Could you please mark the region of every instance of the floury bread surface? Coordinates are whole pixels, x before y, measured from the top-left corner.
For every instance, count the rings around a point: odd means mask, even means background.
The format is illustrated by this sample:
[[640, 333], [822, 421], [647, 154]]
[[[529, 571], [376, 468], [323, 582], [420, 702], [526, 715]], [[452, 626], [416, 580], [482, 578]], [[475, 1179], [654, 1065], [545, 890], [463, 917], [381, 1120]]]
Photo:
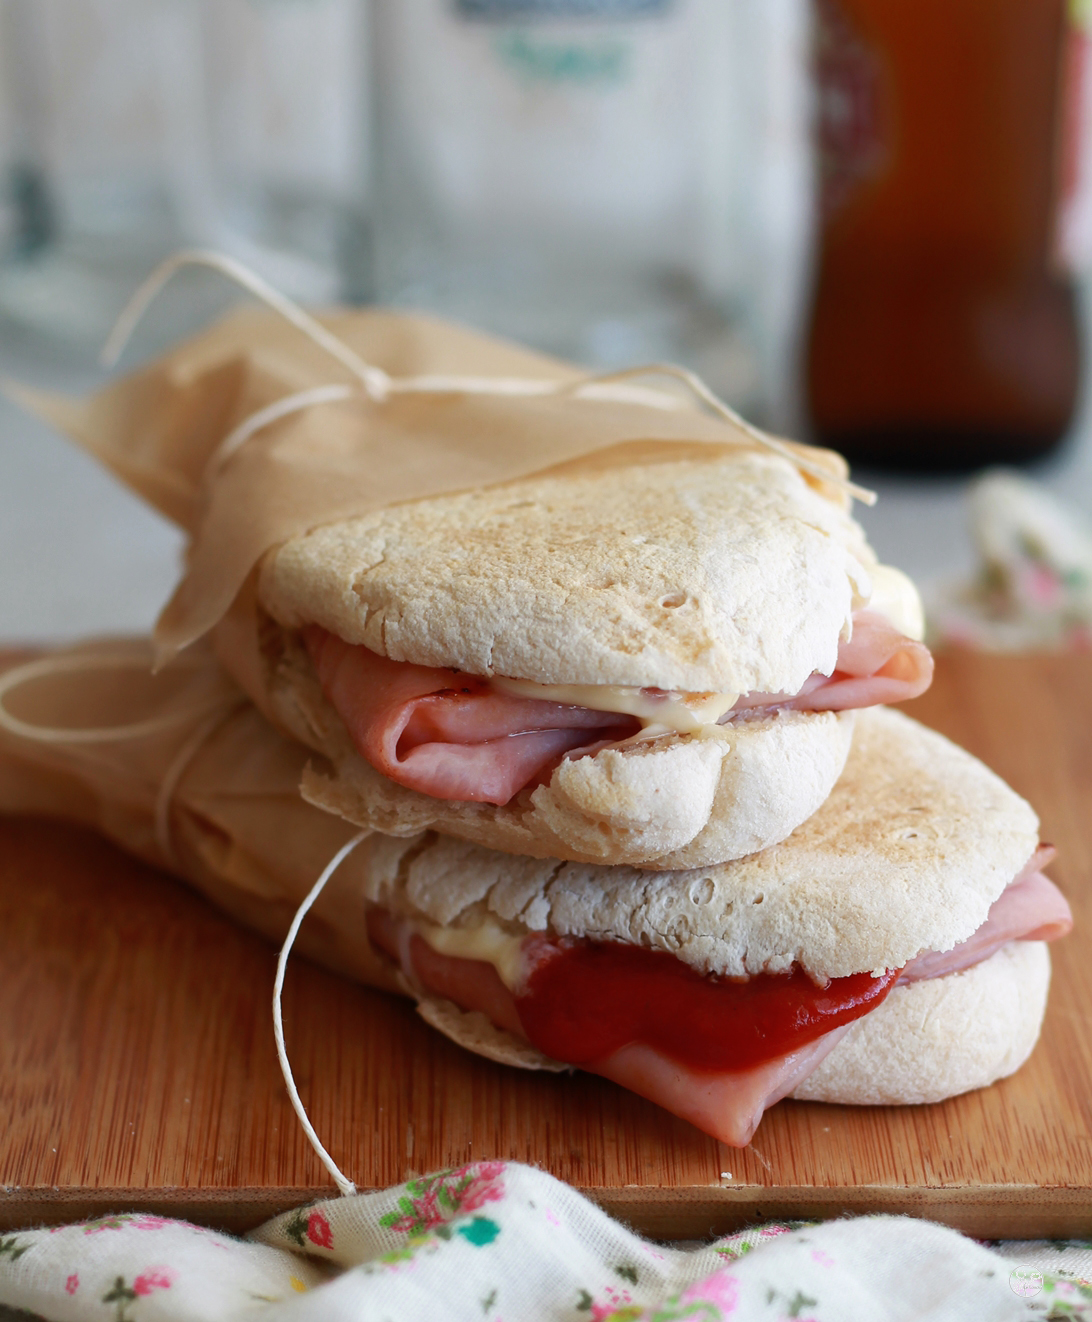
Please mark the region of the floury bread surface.
[[737, 976], [784, 971], [797, 963], [815, 977], [826, 978], [901, 967], [922, 951], [947, 951], [980, 928], [993, 902], [1030, 859], [1038, 844], [1038, 821], [1031, 807], [977, 760], [936, 733], [889, 709], [872, 709], [858, 715], [857, 735], [844, 772], [828, 801], [784, 842], [755, 856], [708, 868], [662, 873], [507, 856], [446, 837], [427, 836], [410, 840], [377, 837], [367, 843], [366, 897], [393, 912], [439, 926], [476, 928], [488, 923], [516, 937], [534, 931], [599, 940], [617, 940], [669, 952], [703, 973]]
[[986, 1086], [1015, 1072], [1024, 1064], [1038, 1039], [1047, 1001], [1052, 964], [1046, 942], [1016, 941], [1001, 948], [991, 958], [960, 972], [896, 987], [878, 1009], [853, 1023], [844, 1038], [792, 1094], [796, 1099], [860, 1105], [927, 1104]]
[[263, 609], [290, 630], [311, 623], [391, 659], [551, 684], [610, 684], [712, 693], [795, 692], [815, 670], [830, 675], [854, 609], [869, 598], [875, 557], [843, 504], [820, 493], [787, 461], [771, 454], [719, 449], [706, 458], [569, 472], [384, 509], [368, 516], [319, 528], [270, 552], [263, 562], [258, 592]]

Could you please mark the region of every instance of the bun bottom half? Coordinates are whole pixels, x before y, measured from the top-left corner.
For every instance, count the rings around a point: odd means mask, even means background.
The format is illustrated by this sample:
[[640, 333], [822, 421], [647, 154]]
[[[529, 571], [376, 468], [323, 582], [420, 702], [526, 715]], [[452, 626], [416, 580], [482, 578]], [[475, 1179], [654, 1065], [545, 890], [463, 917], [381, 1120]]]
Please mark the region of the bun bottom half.
[[878, 1009], [857, 1021], [813, 1073], [791, 1093], [794, 1099], [856, 1105], [889, 1105], [933, 1103], [986, 1086], [1017, 1071], [1029, 1057], [1040, 1033], [1052, 969], [1046, 942], [1012, 941], [986, 960], [960, 972], [896, 987]]
[[298, 639], [284, 633], [277, 639], [279, 659], [265, 659], [263, 712], [285, 732], [326, 757], [329, 770], [307, 769], [301, 789], [308, 802], [366, 828], [401, 838], [431, 829], [509, 854], [661, 871], [709, 866], [753, 854], [782, 841], [826, 801], [843, 770], [850, 750], [856, 713], [780, 711], [713, 728], [705, 738], [677, 735], [603, 749], [593, 755], [560, 763], [546, 783], [522, 792], [506, 806], [440, 800], [397, 784], [370, 765], [355, 749], [344, 725], [323, 694]]
[[705, 736], [675, 735], [602, 749], [595, 755], [561, 762], [546, 783], [522, 792], [506, 805], [440, 800], [400, 785], [374, 768], [358, 753], [342, 720], [323, 693], [300, 634], [279, 624], [258, 605], [256, 578], [252, 576], [212, 635], [218, 659], [274, 727], [324, 757], [327, 766], [308, 768], [301, 787], [305, 800], [364, 828], [402, 838], [432, 829], [508, 854], [663, 871], [711, 866], [760, 852], [785, 839], [825, 803], [844, 769], [852, 741], [857, 712], [767, 712], [711, 729]]
[[819, 809], [832, 792], [848, 756], [855, 713], [783, 713], [718, 729], [712, 738], [667, 737], [626, 747], [614, 746], [556, 767], [549, 781], [503, 805], [438, 800], [399, 785], [375, 770], [352, 748], [327, 739], [321, 750], [333, 764], [331, 776], [309, 767], [300, 786], [306, 801], [364, 827], [400, 837], [431, 829], [504, 853], [536, 858], [664, 871], [712, 866], [757, 853], [781, 842]]

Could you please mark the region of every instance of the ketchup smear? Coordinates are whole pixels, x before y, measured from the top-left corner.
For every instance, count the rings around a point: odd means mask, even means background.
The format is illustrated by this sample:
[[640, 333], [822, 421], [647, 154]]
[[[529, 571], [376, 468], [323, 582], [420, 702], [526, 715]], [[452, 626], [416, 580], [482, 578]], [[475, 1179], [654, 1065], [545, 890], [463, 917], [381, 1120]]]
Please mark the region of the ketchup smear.
[[741, 1071], [786, 1054], [871, 1011], [883, 1001], [898, 979], [897, 969], [876, 977], [867, 972], [830, 980], [821, 988], [798, 966], [784, 974], [761, 974], [742, 981], [703, 975], [670, 954], [615, 942], [541, 941], [526, 951], [535, 962], [524, 992], [516, 998], [516, 1009], [529, 1042], [552, 1058], [577, 1065], [599, 1061], [631, 1043], [643, 1043], [691, 1069], [718, 1073]]

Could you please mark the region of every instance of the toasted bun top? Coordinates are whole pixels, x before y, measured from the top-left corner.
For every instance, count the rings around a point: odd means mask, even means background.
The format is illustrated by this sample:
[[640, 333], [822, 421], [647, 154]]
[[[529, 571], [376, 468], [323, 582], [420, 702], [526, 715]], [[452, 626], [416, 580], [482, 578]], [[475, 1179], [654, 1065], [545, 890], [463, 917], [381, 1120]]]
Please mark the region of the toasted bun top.
[[948, 950], [979, 928], [992, 903], [1032, 855], [1038, 842], [1038, 820], [1030, 806], [983, 764], [941, 736], [888, 709], [861, 711], [854, 743], [842, 776], [825, 804], [779, 846], [717, 867], [654, 873], [632, 869], [507, 856], [455, 839], [428, 834], [406, 840], [377, 835], [371, 840], [366, 896], [388, 908], [435, 924], [474, 927], [493, 922], [514, 935], [536, 930], [600, 940], [618, 940], [669, 951], [701, 971], [736, 976], [786, 970], [796, 962], [818, 978], [900, 967], [923, 950]]
[[796, 691], [814, 670], [830, 673], [853, 610], [872, 592], [869, 570], [876, 560], [842, 501], [825, 495], [786, 460], [768, 453], [710, 447], [710, 455], [669, 462], [638, 462], [626, 467], [585, 467], [451, 496], [404, 504], [314, 530], [267, 554], [258, 589], [263, 607], [290, 629], [311, 622], [393, 659], [549, 683], [614, 684], [726, 693]]

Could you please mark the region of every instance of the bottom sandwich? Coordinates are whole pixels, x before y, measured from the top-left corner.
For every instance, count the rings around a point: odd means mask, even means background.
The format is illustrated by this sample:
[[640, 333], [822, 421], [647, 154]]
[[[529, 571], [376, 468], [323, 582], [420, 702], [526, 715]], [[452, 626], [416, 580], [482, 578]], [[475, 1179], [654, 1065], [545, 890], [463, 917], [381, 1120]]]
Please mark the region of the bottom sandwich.
[[538, 1068], [580, 1067], [613, 1079], [732, 1145], [746, 1145], [766, 1108], [784, 1096], [850, 1103], [931, 1102], [987, 1084], [1019, 1068], [1034, 1046], [1044, 1013], [1050, 968], [1045, 942], [1066, 934], [1072, 921], [1065, 898], [1041, 871], [1054, 851], [1039, 844], [1037, 819], [1027, 804], [971, 756], [902, 715], [879, 708], [862, 714], [846, 768], [827, 804], [778, 847], [717, 867], [670, 873], [525, 859], [429, 834], [406, 841], [376, 835], [365, 843], [369, 935], [388, 956], [429, 1022], [466, 1047], [507, 1063]]

